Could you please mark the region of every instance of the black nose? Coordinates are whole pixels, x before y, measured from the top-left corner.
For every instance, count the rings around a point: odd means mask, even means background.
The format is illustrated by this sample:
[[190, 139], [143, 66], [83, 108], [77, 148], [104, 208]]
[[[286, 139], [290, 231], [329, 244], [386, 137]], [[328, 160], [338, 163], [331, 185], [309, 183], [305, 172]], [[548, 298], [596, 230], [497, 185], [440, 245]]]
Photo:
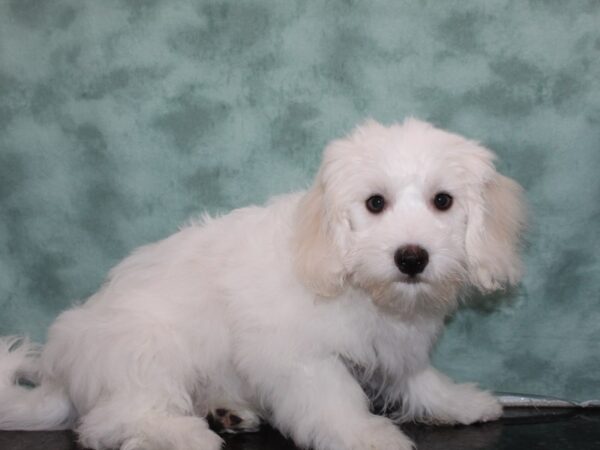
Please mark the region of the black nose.
[[423, 272], [428, 263], [429, 259], [428, 252], [420, 246], [414, 245], [408, 245], [398, 249], [393, 257], [396, 265], [401, 272], [410, 276], [414, 276]]

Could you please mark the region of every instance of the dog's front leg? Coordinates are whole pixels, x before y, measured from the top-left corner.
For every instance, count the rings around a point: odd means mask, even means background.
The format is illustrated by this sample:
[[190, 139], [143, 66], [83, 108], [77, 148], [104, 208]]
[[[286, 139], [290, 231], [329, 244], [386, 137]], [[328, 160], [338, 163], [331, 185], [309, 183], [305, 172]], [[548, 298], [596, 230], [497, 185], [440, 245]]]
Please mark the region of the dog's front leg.
[[416, 420], [430, 423], [449, 424], [469, 424], [477, 422], [485, 422], [498, 419], [502, 413], [502, 407], [496, 398], [488, 392], [479, 389], [472, 383], [458, 384], [453, 381], [430, 366], [426, 369], [410, 377], [402, 396], [402, 410], [399, 419], [408, 420]]
[[[273, 361], [268, 361], [268, 375], [264, 372], [254, 381], [272, 413], [271, 422], [283, 432], [290, 435], [298, 445], [319, 450], [407, 450], [414, 448], [411, 442], [391, 420], [371, 414], [368, 408], [368, 401], [360, 386], [349, 373], [343, 363], [334, 357], [328, 360], [308, 361], [296, 361], [293, 365], [273, 367]], [[261, 369], [267, 368], [264, 364]]]

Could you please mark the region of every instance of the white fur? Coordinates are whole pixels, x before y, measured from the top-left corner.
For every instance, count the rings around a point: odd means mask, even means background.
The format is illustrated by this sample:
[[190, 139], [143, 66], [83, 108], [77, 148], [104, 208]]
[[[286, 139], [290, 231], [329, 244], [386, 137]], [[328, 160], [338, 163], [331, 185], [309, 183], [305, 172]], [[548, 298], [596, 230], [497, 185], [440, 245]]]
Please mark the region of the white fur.
[[[502, 411], [494, 397], [469, 385], [457, 385], [430, 367], [428, 354], [463, 288], [473, 286], [487, 292], [518, 281], [520, 272], [517, 245], [523, 219], [519, 185], [495, 172], [492, 153], [478, 144], [411, 118], [402, 124], [386, 127], [371, 121], [328, 147], [314, 185], [307, 191], [276, 198], [266, 206], [242, 208], [217, 219], [206, 218], [157, 243], [140, 248], [113, 269], [102, 289], [83, 304], [62, 313], [50, 329], [47, 344], [38, 357], [28, 344], [6, 339], [0, 341], [0, 429], [38, 429], [77, 428], [82, 444], [95, 449], [210, 450], [219, 449], [222, 440], [206, 426], [205, 415], [216, 408], [229, 408], [252, 420], [262, 417], [302, 446], [323, 450], [401, 450], [413, 447], [392, 420], [369, 412], [370, 400], [385, 404], [395, 419], [464, 424], [497, 419]], [[411, 283], [394, 265], [395, 250], [410, 243], [428, 250], [431, 259], [418, 283]], [[365, 208], [365, 200], [375, 193], [385, 195], [388, 207], [380, 214], [374, 215]], [[447, 211], [437, 211], [430, 201], [441, 190], [452, 194], [455, 204]], [[20, 375], [39, 383], [34, 390], [16, 386]]]

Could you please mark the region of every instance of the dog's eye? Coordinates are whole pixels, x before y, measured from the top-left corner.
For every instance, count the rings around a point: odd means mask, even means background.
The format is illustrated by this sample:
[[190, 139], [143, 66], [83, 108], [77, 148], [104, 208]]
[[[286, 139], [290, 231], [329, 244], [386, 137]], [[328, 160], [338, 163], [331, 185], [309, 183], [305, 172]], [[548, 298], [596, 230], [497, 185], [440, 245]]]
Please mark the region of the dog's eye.
[[434, 203], [435, 208], [441, 211], [446, 211], [452, 206], [453, 202], [453, 198], [449, 193], [441, 192], [436, 194], [433, 200], [433, 205]]
[[373, 195], [367, 199], [366, 203], [366, 207], [371, 213], [376, 214], [381, 213], [385, 207], [385, 200], [383, 196], [379, 195]]

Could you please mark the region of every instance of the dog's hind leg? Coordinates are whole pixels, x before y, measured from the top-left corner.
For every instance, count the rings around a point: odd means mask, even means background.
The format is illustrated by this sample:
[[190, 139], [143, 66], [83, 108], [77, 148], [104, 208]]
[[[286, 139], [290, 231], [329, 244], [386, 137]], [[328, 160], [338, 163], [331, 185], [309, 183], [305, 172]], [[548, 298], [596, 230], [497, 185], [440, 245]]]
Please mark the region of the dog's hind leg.
[[248, 409], [232, 408], [216, 408], [208, 414], [207, 419], [212, 429], [220, 433], [227, 433], [232, 434], [259, 431], [261, 421], [260, 417], [254, 412]]
[[98, 450], [118, 449], [123, 450], [216, 450], [220, 449], [223, 441], [217, 434], [209, 429], [207, 421], [203, 418], [176, 411], [167, 407], [149, 403], [145, 400], [138, 402], [119, 398], [106, 401], [95, 407], [87, 414], [81, 418], [80, 424], [77, 430], [81, 444], [86, 447]]

